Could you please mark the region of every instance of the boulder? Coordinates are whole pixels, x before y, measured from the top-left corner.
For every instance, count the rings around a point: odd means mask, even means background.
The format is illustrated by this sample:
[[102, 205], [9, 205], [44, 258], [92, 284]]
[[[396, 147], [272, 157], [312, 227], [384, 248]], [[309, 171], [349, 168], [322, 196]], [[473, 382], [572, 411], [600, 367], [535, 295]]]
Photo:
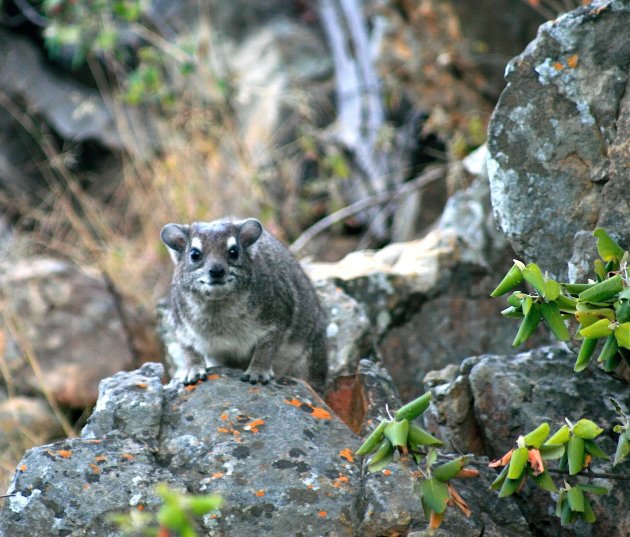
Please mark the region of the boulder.
[[[478, 159], [466, 165], [479, 174], [468, 188], [458, 192], [450, 198], [436, 227], [423, 238], [411, 242], [391, 244], [378, 251], [355, 251], [336, 263], [313, 263], [307, 266], [309, 274], [315, 280], [324, 279], [332, 282], [365, 307], [381, 356], [404, 401], [422, 394], [422, 378], [431, 370], [455, 363], [472, 354], [509, 352], [517, 329], [514, 323], [505, 322], [497, 323], [504, 303], [489, 296], [511, 264], [512, 254], [502, 234], [496, 230], [490, 207], [489, 187], [482, 163], [484, 151], [480, 150]], [[548, 335], [542, 330], [528, 344], [528, 348], [548, 341]]]
[[[427, 427], [449, 441], [451, 446], [466, 452], [473, 452], [496, 459], [515, 446], [516, 438], [532, 430], [543, 422], [548, 422], [553, 432], [565, 423], [565, 417], [574, 423], [583, 418], [591, 419], [605, 430], [598, 443], [606, 453], [614, 454], [617, 435], [611, 433], [616, 417], [608, 398], [612, 395], [628, 409], [630, 402], [627, 386], [594, 366], [577, 375], [573, 370], [576, 355], [570, 351], [552, 347], [543, 347], [530, 352], [513, 355], [488, 355], [470, 358], [464, 361], [458, 370], [446, 372], [443, 385], [434, 374], [428, 380], [434, 387], [435, 396], [427, 417]], [[520, 508], [534, 533], [541, 536], [602, 537], [626, 537], [630, 531], [630, 519], [627, 508], [630, 486], [627, 481], [597, 478], [593, 483], [606, 487], [611, 491], [605, 496], [588, 495], [598, 520], [592, 525], [580, 522], [569, 528], [561, 528], [559, 519], [553, 516], [554, 501], [549, 494], [529, 484], [517, 497]], [[610, 472], [610, 463], [595, 459], [591, 468], [597, 472]], [[570, 483], [585, 482], [585, 478], [571, 478], [564, 476]], [[556, 483], [561, 485], [561, 476], [555, 476]]]
[[629, 225], [630, 199], [627, 193], [630, 126], [630, 35], [627, 30], [630, 24], [630, 5], [622, 0], [598, 2], [581, 7], [541, 26], [536, 37], [524, 51], [510, 62], [506, 71], [507, 85], [494, 111], [488, 132], [489, 159], [488, 164], [493, 206], [498, 221], [518, 255], [527, 262], [535, 262], [560, 279], [584, 277], [584, 264], [590, 267], [592, 248], [582, 240], [573, 240], [601, 225], [628, 247], [627, 230]]
[[0, 326], [0, 330], [6, 341], [5, 360], [15, 389], [20, 395], [44, 392], [43, 382], [51, 397], [61, 405], [77, 408], [89, 406], [96, 402], [99, 380], [121, 370], [130, 369], [149, 358], [157, 359], [159, 351], [155, 339], [150, 333], [150, 326], [129, 309], [100, 276], [85, 272], [69, 263], [49, 258], [36, 258], [0, 265], [0, 286], [2, 293], [4, 319]]
[[[366, 476], [354, 453], [361, 441], [304, 382], [283, 378], [264, 386], [251, 386], [239, 381], [239, 372], [223, 368], [212, 369], [206, 381], [187, 388], [175, 381], [162, 386], [163, 367], [159, 364], [145, 364], [139, 371], [119, 373], [101, 383], [99, 401], [80, 437], [30, 449], [18, 465], [0, 515], [0, 534], [15, 537], [54, 537], [68, 535], [111, 537], [119, 535], [108, 515], [131, 510], [155, 511], [159, 504], [154, 485], [165, 482], [175, 489], [195, 493], [219, 493], [226, 501], [219, 511], [198, 521], [198, 530], [205, 535], [285, 535], [290, 528], [291, 535], [392, 535], [426, 527], [415, 488], [416, 474], [408, 460], [395, 460], [385, 472]], [[506, 535], [530, 535], [515, 505], [508, 500], [498, 512], [493, 497], [486, 505], [482, 501], [491, 473], [484, 469], [481, 488], [477, 480], [468, 480], [457, 487], [475, 509], [472, 519], [450, 509], [444, 525], [450, 533], [464, 536], [501, 535], [490, 528], [502, 528]], [[389, 400], [392, 405], [400, 405], [377, 368], [362, 362], [357, 380], [367, 379], [363, 392], [371, 402]]]

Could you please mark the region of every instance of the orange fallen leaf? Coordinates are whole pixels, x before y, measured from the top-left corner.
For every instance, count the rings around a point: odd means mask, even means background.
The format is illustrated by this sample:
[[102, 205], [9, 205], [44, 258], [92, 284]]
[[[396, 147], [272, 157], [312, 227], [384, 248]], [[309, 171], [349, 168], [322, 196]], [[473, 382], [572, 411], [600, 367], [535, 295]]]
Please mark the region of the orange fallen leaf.
[[439, 514], [434, 511], [431, 511], [430, 520], [430, 528], [433, 529], [437, 529], [441, 525], [444, 515], [444, 513]]
[[466, 517], [470, 517], [472, 513], [471, 509], [468, 505], [459, 494], [455, 488], [449, 483], [447, 486], [451, 498], [455, 506], [460, 509], [460, 510]]
[[107, 460], [107, 457], [103, 455], [98, 455], [93, 459], [97, 462], [103, 462]]
[[146, 507], [142, 504], [138, 504], [136, 507], [137, 510], [139, 511], [143, 511], [145, 508]]
[[264, 490], [259, 490], [255, 492], [255, 494], [257, 497], [261, 497], [265, 496], [265, 494]]
[[479, 475], [479, 471], [475, 469], [469, 468], [462, 468], [455, 477], [458, 478], [469, 478], [476, 477]]
[[209, 374], [208, 376], [207, 374], [206, 380], [211, 381], [216, 380], [220, 378], [220, 375], [218, 374]]
[[564, 65], [560, 62], [555, 62], [553, 65], [554, 68], [558, 71], [560, 71], [564, 69]]
[[22, 464], [18, 469], [19, 471], [23, 472], [27, 470], [27, 466], [26, 464]]
[[285, 399], [284, 402], [289, 405], [297, 407], [300, 407], [302, 404], [302, 402], [295, 398], [290, 400]]
[[224, 421], [228, 420], [229, 417], [227, 413], [225, 413], [220, 416], [220, 418], [223, 422]]
[[212, 477], [216, 479], [222, 478], [225, 474], [222, 472], [216, 472], [212, 474]]
[[326, 518], [328, 514], [326, 511], [323, 510], [318, 512], [318, 516], [322, 518]]
[[567, 59], [567, 63], [568, 67], [573, 68], [575, 68], [578, 64], [579, 55], [578, 54], [574, 54]]
[[141, 382], [137, 382], [136, 381], [135, 386], [142, 389], [146, 389], [148, 387], [147, 383]]
[[494, 467], [503, 466], [507, 465], [511, 459], [514, 449], [511, 449], [503, 456], [501, 458], [494, 461], [490, 462], [488, 466], [490, 467]]
[[534, 475], [537, 476], [544, 472], [545, 470], [544, 464], [539, 450], [531, 447], [528, 451], [528, 459], [529, 463], [533, 470]]
[[382, 469], [382, 474], [386, 476], [388, 476], [392, 474], [392, 471], [389, 469], [384, 469], [383, 471]]
[[122, 459], [129, 460], [133, 460], [135, 459], [134, 455], [133, 455], [129, 453], [122, 453], [121, 456]]
[[72, 451], [70, 450], [58, 450], [57, 449], [56, 454], [63, 458], [71, 458], [72, 456]]

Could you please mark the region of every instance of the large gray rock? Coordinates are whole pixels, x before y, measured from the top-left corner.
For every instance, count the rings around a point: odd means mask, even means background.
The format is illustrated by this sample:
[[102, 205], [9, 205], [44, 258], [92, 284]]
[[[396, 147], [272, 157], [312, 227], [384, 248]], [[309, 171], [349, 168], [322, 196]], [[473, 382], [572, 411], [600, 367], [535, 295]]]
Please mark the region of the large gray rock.
[[119, 370], [131, 369], [147, 358], [158, 359], [158, 348], [145, 320], [140, 318], [118, 295], [113, 294], [105, 281], [98, 275], [88, 273], [69, 263], [49, 258], [35, 258], [0, 265], [0, 285], [5, 318], [0, 324], [0, 330], [6, 337], [5, 360], [15, 390], [23, 395], [44, 392], [43, 383], [54, 400], [63, 405], [78, 408], [91, 405], [96, 401], [99, 381]]
[[[612, 395], [628, 409], [630, 401], [627, 385], [611, 377], [594, 366], [577, 375], [573, 370], [576, 354], [557, 348], [541, 348], [531, 352], [507, 356], [489, 355], [470, 358], [464, 361], [458, 370], [449, 372], [442, 386], [433, 374], [429, 380], [434, 386], [435, 398], [427, 417], [427, 426], [449, 441], [451, 447], [495, 458], [501, 456], [514, 446], [517, 437], [532, 430], [544, 421], [549, 423], [553, 432], [564, 423], [565, 416], [574, 423], [583, 418], [590, 418], [606, 430], [598, 442], [604, 451], [610, 454], [614, 454], [616, 437], [611, 433], [616, 417], [608, 398]], [[630, 486], [627, 481], [610, 479], [595, 479], [594, 483], [606, 487], [611, 491], [605, 496], [590, 495], [597, 518], [596, 524], [579, 523], [570, 528], [561, 528], [559, 521], [553, 514], [553, 502], [548, 493], [528, 485], [517, 497], [522, 511], [536, 535], [578, 537], [626, 537], [630, 531], [630, 519], [627, 502], [630, 495]], [[610, 471], [610, 464], [595, 460], [592, 465], [594, 471]], [[563, 477], [574, 484], [577, 478]], [[560, 485], [562, 480], [557, 475], [556, 482]]]
[[591, 3], [541, 26], [537, 37], [522, 54], [512, 60], [506, 71], [507, 85], [496, 107], [488, 131], [490, 156], [488, 163], [493, 205], [497, 219], [519, 256], [528, 262], [533, 261], [560, 278], [583, 276], [583, 269], [567, 266], [569, 259], [575, 257], [573, 265], [581, 263], [586, 254], [590, 257], [591, 249], [583, 253], [583, 241], [574, 242], [574, 235], [602, 226], [627, 243], [630, 209], [627, 163], [630, 157], [627, 141], [630, 135], [630, 32], [630, 4], [623, 0]]
[[[108, 519], [110, 513], [135, 509], [156, 510], [159, 502], [154, 485], [164, 482], [180, 491], [220, 493], [226, 502], [220, 511], [199, 521], [198, 531], [210, 536], [283, 535], [380, 536], [426, 527], [415, 486], [418, 477], [409, 461], [395, 460], [386, 471], [367, 476], [353, 454], [360, 441], [330, 410], [316, 394], [302, 382], [283, 378], [262, 387], [241, 383], [238, 372], [216, 367], [204, 382], [187, 388], [175, 382], [162, 386], [163, 367], [158, 364], [146, 364], [138, 371], [118, 374], [102, 382], [98, 405], [80, 437], [28, 450], [18, 466], [0, 514], [0, 535], [15, 537], [59, 537], [69, 535], [97, 537], [112, 537], [120, 535]], [[510, 500], [497, 512], [495, 499], [484, 492], [493, 472], [485, 471], [481, 479], [458, 482], [458, 488], [476, 512], [470, 519], [451, 509], [444, 524], [446, 534], [476, 537], [483, 535], [530, 535], [523, 518]], [[400, 404], [387, 379], [375, 366], [362, 362], [357, 380], [366, 384], [360, 391], [368, 402], [387, 401], [396, 407]], [[371, 416], [372, 427], [382, 409], [368, 405], [366, 417]]]

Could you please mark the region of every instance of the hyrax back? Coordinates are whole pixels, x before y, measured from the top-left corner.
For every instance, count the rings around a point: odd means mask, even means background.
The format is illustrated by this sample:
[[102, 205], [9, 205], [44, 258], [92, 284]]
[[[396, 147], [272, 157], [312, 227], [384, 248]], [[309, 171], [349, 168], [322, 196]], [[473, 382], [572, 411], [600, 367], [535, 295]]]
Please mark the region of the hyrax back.
[[176, 372], [186, 385], [205, 377], [207, 368], [216, 365], [236, 366], [246, 369], [241, 379], [245, 381], [266, 383], [275, 375], [291, 375], [307, 379], [316, 388], [323, 387], [327, 369], [325, 337], [325, 315], [312, 284], [297, 261], [280, 241], [264, 230], [259, 221], [250, 218], [246, 220], [223, 219], [207, 223], [199, 222], [190, 225], [168, 224], [162, 229], [161, 236], [175, 264], [170, 295], [170, 318], [176, 349], [170, 349], [181, 356], [185, 365]]

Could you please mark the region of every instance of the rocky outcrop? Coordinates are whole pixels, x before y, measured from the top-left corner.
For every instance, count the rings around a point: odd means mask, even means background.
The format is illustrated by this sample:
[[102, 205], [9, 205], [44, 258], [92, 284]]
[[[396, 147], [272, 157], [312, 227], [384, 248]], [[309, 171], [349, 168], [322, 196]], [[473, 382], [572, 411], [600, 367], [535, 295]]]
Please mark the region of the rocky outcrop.
[[522, 54], [511, 61], [506, 71], [507, 85], [495, 109], [488, 132], [489, 159], [488, 163], [493, 205], [497, 219], [519, 256], [528, 262], [533, 261], [560, 278], [584, 278], [584, 267], [590, 267], [592, 248], [579, 238], [600, 225], [611, 234], [626, 242], [630, 207], [627, 192], [630, 126], [630, 38], [627, 29], [630, 24], [630, 6], [624, 0], [595, 2], [542, 25], [537, 37]]
[[9, 379], [5, 379], [18, 394], [49, 393], [53, 400], [64, 406], [82, 409], [95, 403], [98, 392], [98, 384], [101, 379], [118, 371], [136, 367], [143, 361], [159, 359], [159, 350], [150, 325], [122, 300], [99, 275], [90, 274], [69, 263], [49, 258], [36, 258], [0, 266], [0, 280], [3, 320], [0, 325]]
[[[482, 168], [480, 174], [467, 189], [460, 191], [450, 198], [437, 226], [422, 239], [389, 245], [380, 250], [353, 252], [337, 263], [311, 263], [306, 268], [314, 280], [327, 280], [339, 287], [364, 307], [370, 320], [377, 347], [404, 400], [420, 395], [424, 375], [430, 371], [461, 361], [466, 356], [491, 352], [499, 353], [510, 352], [516, 328], [512, 322], [497, 323], [502, 303], [489, 296], [511, 261], [512, 255], [502, 234], [496, 230], [490, 207], [488, 183]], [[542, 330], [529, 344], [530, 348], [547, 340], [547, 335]]]
[[[488, 355], [466, 359], [459, 368], [446, 372], [441, 382], [438, 375], [432, 374], [426, 381], [433, 387], [434, 399], [427, 424], [452, 448], [494, 458], [500, 457], [513, 447], [517, 437], [532, 430], [545, 420], [550, 424], [552, 431], [563, 425], [565, 417], [574, 423], [583, 418], [591, 419], [605, 429], [600, 444], [605, 453], [614, 454], [617, 436], [611, 432], [616, 416], [608, 399], [612, 395], [626, 407], [630, 407], [630, 398], [627, 385], [611, 377], [594, 366], [577, 375], [573, 370], [576, 354], [557, 348], [541, 348], [527, 353], [506, 356]], [[598, 521], [594, 525], [580, 524], [563, 529], [550, 508], [554, 504], [549, 494], [528, 485], [518, 497], [520, 508], [536, 535], [544, 536], [625, 537], [630, 531], [630, 517], [626, 508], [630, 487], [627, 481], [611, 479], [594, 479], [595, 483], [611, 490], [606, 496], [598, 497], [590, 495]], [[601, 472], [610, 472], [610, 462], [593, 462], [593, 470]], [[577, 479], [564, 476], [572, 483]], [[623, 473], [623, 464], [616, 472]]]
[[[291, 535], [390, 535], [426, 526], [414, 488], [416, 480], [408, 461], [393, 462], [387, 472], [366, 476], [354, 454], [360, 439], [340, 421], [309, 387], [301, 382], [282, 378], [266, 386], [250, 386], [240, 381], [236, 371], [218, 368], [212, 371], [205, 382], [186, 388], [178, 383], [162, 384], [163, 367], [158, 364], [147, 364], [133, 373], [120, 373], [102, 382], [98, 404], [80, 437], [28, 450], [18, 467], [0, 515], [0, 534], [16, 537], [54, 537], [71, 534], [104, 537], [118, 535], [108, 518], [109, 513], [138, 509], [155, 510], [159, 502], [153, 487], [162, 481], [181, 491], [220, 493], [226, 502], [219, 512], [201, 519], [199, 529], [205, 535], [285, 535], [289, 527]], [[487, 535], [529, 535], [526, 524], [513, 503], [508, 501], [500, 512], [483, 499], [485, 486], [469, 483], [459, 488], [476, 511], [470, 520], [454, 510], [448, 512], [443, 535], [455, 534], [468, 537]], [[387, 400], [387, 391], [377, 394], [388, 383], [375, 382], [379, 370], [364, 363], [359, 378], [370, 379], [364, 386], [366, 401]], [[483, 471], [482, 483], [486, 486], [493, 473]]]

